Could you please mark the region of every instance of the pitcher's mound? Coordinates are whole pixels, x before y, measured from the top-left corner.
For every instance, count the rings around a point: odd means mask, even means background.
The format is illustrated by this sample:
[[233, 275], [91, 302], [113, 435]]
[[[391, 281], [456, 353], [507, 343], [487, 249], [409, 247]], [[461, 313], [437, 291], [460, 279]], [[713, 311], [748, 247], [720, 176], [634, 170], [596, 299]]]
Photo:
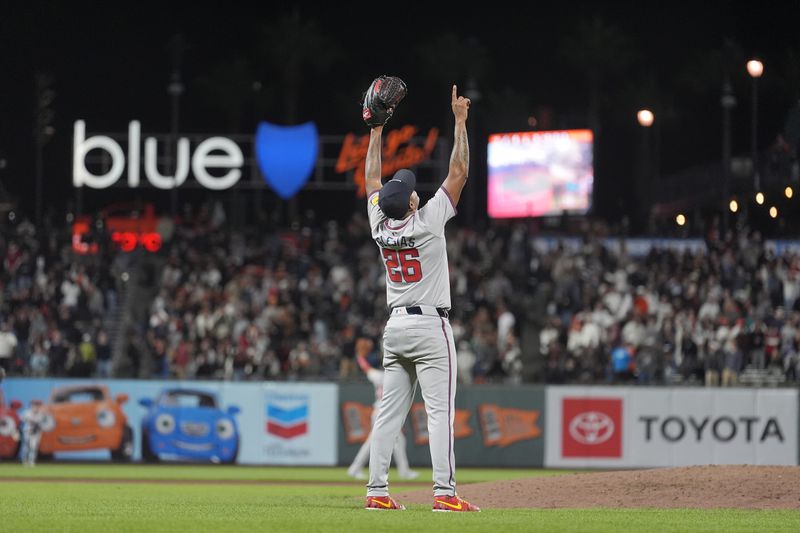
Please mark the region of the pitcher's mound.
[[[458, 492], [464, 499], [484, 508], [584, 508], [597, 507], [620, 508], [730, 508], [753, 509], [800, 509], [800, 467], [774, 466], [705, 466], [629, 471], [568, 474], [503, 481], [458, 485]], [[432, 504], [432, 491], [426, 490], [393, 494], [402, 503]]]

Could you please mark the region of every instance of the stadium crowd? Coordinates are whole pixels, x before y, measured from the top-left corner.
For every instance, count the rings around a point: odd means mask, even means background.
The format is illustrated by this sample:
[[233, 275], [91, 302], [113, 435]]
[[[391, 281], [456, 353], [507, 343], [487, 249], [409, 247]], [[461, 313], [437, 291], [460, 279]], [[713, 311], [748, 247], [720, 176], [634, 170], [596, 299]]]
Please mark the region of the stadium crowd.
[[[448, 238], [453, 306], [451, 317], [457, 346], [461, 379], [466, 382], [522, 382], [526, 362], [538, 368], [533, 379], [553, 383], [582, 382], [698, 383], [732, 385], [744, 367], [778, 370], [792, 381], [797, 380], [800, 305], [798, 279], [800, 257], [786, 253], [777, 258], [766, 250], [759, 234], [730, 237], [723, 242], [710, 242], [700, 250], [653, 249], [642, 258], [609, 250], [596, 238], [586, 238], [580, 246], [538, 245], [525, 224], [492, 226], [483, 230], [455, 227]], [[359, 335], [379, 339], [386, 316], [383, 270], [363, 216], [356, 215], [343, 226], [333, 222], [317, 229], [310, 226], [252, 236], [194, 229], [182, 231], [164, 269], [161, 293], [154, 303], [147, 336], [164, 376], [194, 377], [299, 379], [304, 378], [346, 379], [354, 377], [353, 346]], [[524, 358], [519, 336], [528, 320], [538, 333], [539, 346], [532, 358]]]
[[[579, 242], [534, 238], [528, 225], [516, 222], [477, 229], [455, 226], [448, 235], [453, 308], [451, 313], [461, 381], [520, 383], [523, 379], [555, 383], [690, 383], [733, 386], [744, 368], [769, 369], [797, 382], [800, 363], [800, 256], [788, 252], [777, 255], [767, 250], [759, 234], [746, 233], [708, 241], [700, 248], [653, 248], [644, 255], [630, 254], [622, 247], [604, 246], [601, 237], [588, 231]], [[354, 361], [355, 341], [362, 336], [379, 340], [387, 315], [383, 266], [368, 231], [366, 217], [356, 213], [347, 223], [297, 224], [290, 229], [234, 232], [204, 224], [179, 225], [160, 270], [160, 289], [151, 306], [148, 319], [132, 336], [141, 338], [122, 357], [153, 360], [149, 377], [191, 379], [358, 379]], [[0, 243], [3, 271], [0, 280], [0, 362], [14, 373], [33, 375], [113, 376], [109, 330], [117, 297], [112, 272], [118, 272], [121, 252], [92, 258], [73, 256], [68, 244], [53, 237], [37, 240], [31, 229], [18, 225], [13, 233], [4, 230]]]
[[547, 361], [546, 382], [597, 380], [604, 375], [607, 381], [651, 383], [699, 382], [711, 385], [735, 385], [743, 368], [769, 369], [797, 382], [800, 312], [800, 256], [788, 252], [777, 255], [765, 247], [760, 235], [755, 233], [708, 241], [701, 250], [652, 249], [642, 258], [631, 257], [624, 250], [616, 255], [595, 243], [587, 242], [577, 253], [558, 249], [542, 257], [544, 275], [552, 280], [555, 292], [548, 310], [548, 323], [540, 334], [540, 351]]
[[[250, 377], [347, 379], [359, 375], [354, 360], [354, 345], [360, 335], [378, 340], [387, 317], [384, 271], [374, 244], [370, 239], [365, 217], [355, 216], [343, 226], [332, 222], [315, 230], [308, 227], [253, 236], [183, 228], [163, 271], [161, 294], [155, 300], [147, 334], [148, 342], [161, 361], [170, 361], [169, 370], [163, 363], [157, 366], [162, 372], [183, 377], [218, 377], [237, 379]], [[503, 299], [512, 297], [512, 283], [498, 270], [496, 278], [479, 286], [475, 280], [491, 265], [463, 257], [453, 265], [454, 289], [454, 332], [461, 351], [460, 359], [465, 378], [504, 377], [517, 381], [521, 379], [520, 346], [514, 331], [515, 316], [502, 306]], [[474, 244], [465, 243], [466, 232], [459, 232], [452, 249], [472, 253]]]
[[117, 292], [112, 273], [122, 256], [106, 253], [92, 257], [76, 257], [73, 253], [69, 235], [54, 231], [38, 236], [35, 226], [26, 219], [14, 225], [0, 227], [0, 364], [9, 373], [36, 376], [111, 377], [111, 340], [109, 331], [117, 304]]

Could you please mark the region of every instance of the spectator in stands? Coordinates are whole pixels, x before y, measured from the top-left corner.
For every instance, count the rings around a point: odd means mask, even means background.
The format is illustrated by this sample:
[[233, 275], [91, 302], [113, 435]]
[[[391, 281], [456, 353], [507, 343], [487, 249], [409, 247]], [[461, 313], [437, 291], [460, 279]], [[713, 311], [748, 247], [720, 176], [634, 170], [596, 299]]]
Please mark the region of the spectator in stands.
[[706, 342], [706, 349], [704, 357], [705, 379], [705, 385], [711, 387], [715, 387], [719, 386], [720, 380], [720, 375], [724, 361], [724, 354], [721, 343], [718, 339], [712, 338]]
[[95, 347], [97, 363], [97, 376], [100, 378], [108, 378], [112, 377], [112, 355], [110, 341], [108, 334], [103, 328], [98, 333]]
[[521, 384], [523, 377], [523, 371], [522, 354], [518, 340], [512, 328], [507, 331], [504, 345], [501, 349], [500, 356], [505, 377], [507, 382], [513, 384]]
[[632, 347], [629, 345], [617, 345], [611, 352], [611, 381], [614, 383], [628, 383], [633, 377], [634, 359], [633, 361]]
[[75, 377], [89, 377], [94, 373], [96, 365], [96, 350], [89, 333], [83, 333], [81, 341], [77, 347], [77, 352], [72, 362], [70, 369], [70, 376]]
[[8, 321], [3, 321], [0, 325], [0, 366], [9, 374], [16, 357], [16, 350], [18, 343], [17, 336], [13, 331], [11, 325]]
[[48, 352], [49, 370], [49, 376], [60, 377], [66, 375], [66, 369], [69, 349], [60, 330], [56, 328], [51, 330]]
[[31, 376], [36, 377], [44, 377], [48, 375], [49, 364], [49, 357], [42, 341], [36, 341], [31, 357], [30, 364]]

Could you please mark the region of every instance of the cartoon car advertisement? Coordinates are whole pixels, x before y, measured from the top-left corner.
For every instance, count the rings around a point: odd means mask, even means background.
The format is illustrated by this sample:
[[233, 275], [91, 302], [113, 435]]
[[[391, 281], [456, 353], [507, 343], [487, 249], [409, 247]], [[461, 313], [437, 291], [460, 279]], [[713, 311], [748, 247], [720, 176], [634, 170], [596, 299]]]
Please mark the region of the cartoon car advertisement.
[[15, 400], [11, 401], [9, 405], [6, 405], [2, 391], [0, 391], [0, 459], [11, 459], [16, 457], [19, 451], [20, 443], [20, 433], [19, 429], [20, 425], [19, 410], [22, 406], [21, 402]]
[[240, 435], [235, 417], [240, 411], [239, 407], [231, 406], [224, 410], [219, 406], [216, 395], [205, 391], [185, 389], [164, 389], [155, 400], [147, 398], [140, 399], [138, 403], [149, 410], [142, 420], [141, 447], [143, 460], [153, 462], [164, 460], [209, 462], [216, 463], [235, 463], [238, 455]]
[[[83, 461], [96, 462], [129, 460], [150, 463], [256, 464], [273, 465], [336, 465], [336, 447], [330, 445], [337, 432], [335, 413], [338, 408], [338, 386], [334, 384], [254, 382], [241, 383], [206, 381], [184, 382], [166, 382], [162, 380], [112, 379], [96, 382], [64, 378], [53, 379], [13, 377], [3, 381], [2, 392], [7, 400], [18, 400], [18, 415], [10, 415], [9, 421], [0, 416], [0, 445], [4, 442], [3, 435], [18, 432], [17, 423], [23, 428], [24, 405], [39, 400], [45, 415], [39, 458], [66, 462]], [[19, 449], [14, 441], [14, 451], [19, 457]], [[302, 397], [301, 406], [294, 401]]]
[[43, 431], [39, 448], [39, 456], [44, 459], [51, 458], [55, 452], [62, 452], [105, 449], [110, 451], [112, 459], [118, 461], [130, 461], [133, 454], [133, 432], [121, 407], [128, 399], [128, 394], [119, 394], [113, 398], [105, 385], [83, 385], [85, 386], [61, 387], [53, 389], [48, 403], [44, 406], [45, 414], [43, 425]]

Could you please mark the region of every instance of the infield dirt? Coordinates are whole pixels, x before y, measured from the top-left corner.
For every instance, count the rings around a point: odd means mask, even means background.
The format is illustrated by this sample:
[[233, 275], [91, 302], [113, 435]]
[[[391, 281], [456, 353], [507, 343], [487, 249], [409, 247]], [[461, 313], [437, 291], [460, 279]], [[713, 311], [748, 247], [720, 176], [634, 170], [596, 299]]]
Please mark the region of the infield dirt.
[[[698, 466], [691, 467], [609, 472], [567, 474], [549, 477], [540, 477], [459, 485], [458, 494], [472, 503], [485, 508], [679, 508], [800, 509], [800, 467], [770, 466]], [[403, 504], [427, 504], [432, 502], [432, 493], [429, 489], [410, 492], [396, 492], [392, 495]]]

